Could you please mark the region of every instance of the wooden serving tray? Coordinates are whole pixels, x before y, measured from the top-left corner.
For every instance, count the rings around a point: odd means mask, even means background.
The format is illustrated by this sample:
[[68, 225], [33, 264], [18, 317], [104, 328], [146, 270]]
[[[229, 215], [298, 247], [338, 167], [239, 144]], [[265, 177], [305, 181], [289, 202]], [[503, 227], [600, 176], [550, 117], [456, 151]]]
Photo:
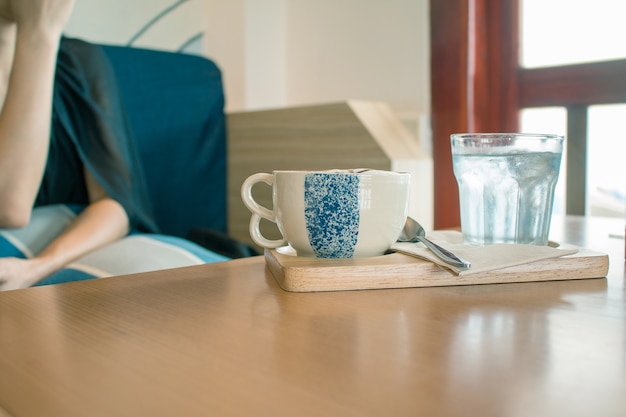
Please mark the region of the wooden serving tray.
[[[605, 277], [608, 272], [608, 255], [580, 248], [578, 252], [572, 255], [538, 261], [522, 265], [466, 276], [458, 276], [448, 270], [428, 261], [398, 253], [375, 257], [347, 259], [323, 259], [300, 257], [289, 254], [289, 248], [265, 249], [266, 264], [282, 289], [287, 291], [298, 292], [333, 291], [396, 288], [469, 285], [597, 278]], [[576, 246], [561, 244], [560, 248], [571, 248]]]

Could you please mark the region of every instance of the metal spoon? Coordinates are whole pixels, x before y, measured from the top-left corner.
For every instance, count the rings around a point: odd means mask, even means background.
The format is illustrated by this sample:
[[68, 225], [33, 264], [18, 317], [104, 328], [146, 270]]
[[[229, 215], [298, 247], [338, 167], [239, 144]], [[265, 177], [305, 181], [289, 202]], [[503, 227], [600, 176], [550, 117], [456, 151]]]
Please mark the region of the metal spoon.
[[462, 259], [426, 238], [426, 231], [417, 221], [410, 217], [407, 217], [405, 224], [398, 239], [398, 242], [421, 242], [443, 261], [462, 269], [468, 269], [472, 266], [469, 261]]

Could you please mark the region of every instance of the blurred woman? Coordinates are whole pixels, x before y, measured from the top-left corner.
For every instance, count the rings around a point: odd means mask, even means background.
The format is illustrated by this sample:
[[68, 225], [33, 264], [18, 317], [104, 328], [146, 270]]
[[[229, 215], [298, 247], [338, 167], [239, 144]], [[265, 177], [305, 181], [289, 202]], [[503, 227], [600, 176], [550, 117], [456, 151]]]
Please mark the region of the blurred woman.
[[126, 236], [131, 229], [149, 232], [157, 232], [151, 213], [139, 164], [112, 71], [106, 58], [97, 46], [63, 37], [62, 33], [72, 11], [74, 0], [0, 0], [0, 228], [19, 228], [28, 225], [34, 207], [49, 204], [77, 204], [85, 207], [70, 225], [40, 253], [29, 259], [0, 258], [0, 291], [31, 286], [84, 254]]

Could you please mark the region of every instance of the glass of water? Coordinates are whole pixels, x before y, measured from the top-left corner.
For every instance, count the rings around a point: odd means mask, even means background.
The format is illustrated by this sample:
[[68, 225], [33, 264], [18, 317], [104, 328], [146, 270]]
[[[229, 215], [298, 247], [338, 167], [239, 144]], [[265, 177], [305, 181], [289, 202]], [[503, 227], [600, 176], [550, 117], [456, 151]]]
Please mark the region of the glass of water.
[[548, 241], [555, 186], [558, 178], [564, 141], [564, 136], [545, 134], [499, 133], [451, 134], [451, 145], [454, 174], [458, 182], [460, 203], [461, 225], [464, 240], [466, 244], [485, 245], [500, 243], [510, 243], [547, 245]]

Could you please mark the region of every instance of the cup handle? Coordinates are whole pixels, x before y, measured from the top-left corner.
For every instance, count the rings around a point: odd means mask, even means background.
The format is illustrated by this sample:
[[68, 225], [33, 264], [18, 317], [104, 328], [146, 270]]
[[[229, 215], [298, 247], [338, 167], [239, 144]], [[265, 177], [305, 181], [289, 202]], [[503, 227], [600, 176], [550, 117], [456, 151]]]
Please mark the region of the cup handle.
[[276, 224], [276, 216], [274, 212], [256, 202], [252, 195], [252, 189], [255, 184], [261, 182], [273, 187], [274, 183], [274, 175], [266, 173], [258, 173], [252, 175], [245, 180], [241, 188], [241, 197], [244, 204], [252, 213], [249, 226], [249, 232], [252, 239], [257, 245], [267, 248], [276, 248], [286, 245], [286, 241], [284, 238], [280, 240], [271, 240], [264, 237], [260, 230], [260, 221], [263, 218]]

